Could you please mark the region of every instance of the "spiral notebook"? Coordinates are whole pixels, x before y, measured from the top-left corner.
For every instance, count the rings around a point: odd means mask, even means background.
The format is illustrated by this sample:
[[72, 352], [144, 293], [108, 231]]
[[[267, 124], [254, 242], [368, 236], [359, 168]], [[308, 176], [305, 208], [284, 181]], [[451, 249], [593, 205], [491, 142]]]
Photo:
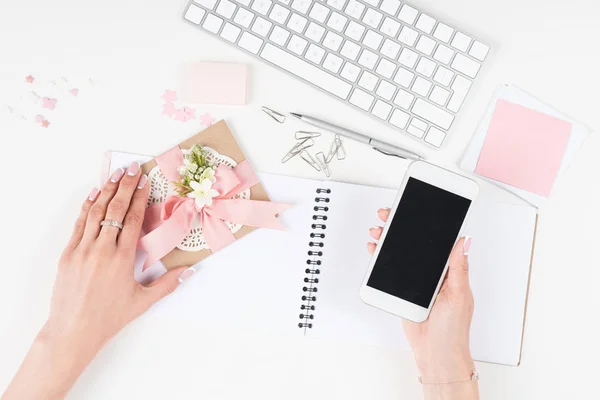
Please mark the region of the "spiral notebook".
[[[270, 197], [275, 201], [296, 204], [280, 216], [287, 228], [286, 232], [259, 229], [202, 261], [197, 267], [197, 273], [178, 290], [150, 310], [151, 317], [163, 325], [171, 320], [200, 321], [213, 329], [223, 329], [234, 332], [255, 331], [271, 334], [294, 335], [396, 348], [407, 348], [400, 318], [364, 304], [357, 295], [370, 259], [366, 249], [369, 228], [381, 224], [376, 215], [378, 208], [392, 205], [396, 195], [394, 190], [335, 182], [326, 182], [266, 174], [258, 174]], [[474, 237], [471, 255], [471, 279], [476, 305], [472, 329], [472, 354], [478, 360], [518, 366], [520, 358], [531, 256], [537, 214], [533, 208], [498, 200], [504, 192], [490, 184], [482, 189], [465, 232]]]

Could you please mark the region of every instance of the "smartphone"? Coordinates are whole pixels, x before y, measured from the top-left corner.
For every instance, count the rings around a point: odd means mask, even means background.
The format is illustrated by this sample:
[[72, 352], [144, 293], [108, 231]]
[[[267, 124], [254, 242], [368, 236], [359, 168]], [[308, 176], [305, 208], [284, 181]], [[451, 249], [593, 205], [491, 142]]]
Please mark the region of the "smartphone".
[[360, 297], [365, 303], [415, 322], [423, 322], [428, 318], [430, 311], [446, 273], [450, 254], [455, 243], [460, 236], [478, 192], [478, 186], [474, 181], [423, 161], [412, 163], [403, 181], [360, 290]]

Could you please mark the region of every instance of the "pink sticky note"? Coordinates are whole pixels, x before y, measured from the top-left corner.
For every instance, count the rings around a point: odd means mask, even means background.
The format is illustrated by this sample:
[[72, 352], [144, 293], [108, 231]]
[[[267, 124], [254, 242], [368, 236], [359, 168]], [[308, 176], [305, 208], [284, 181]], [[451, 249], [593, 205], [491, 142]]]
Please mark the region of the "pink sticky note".
[[528, 191], [548, 198], [558, 174], [572, 128], [572, 123], [502, 100], [498, 100], [475, 171], [481, 175]]
[[181, 84], [183, 98], [186, 102], [205, 104], [238, 105], [246, 105], [247, 66], [244, 64], [199, 62], [186, 67]]

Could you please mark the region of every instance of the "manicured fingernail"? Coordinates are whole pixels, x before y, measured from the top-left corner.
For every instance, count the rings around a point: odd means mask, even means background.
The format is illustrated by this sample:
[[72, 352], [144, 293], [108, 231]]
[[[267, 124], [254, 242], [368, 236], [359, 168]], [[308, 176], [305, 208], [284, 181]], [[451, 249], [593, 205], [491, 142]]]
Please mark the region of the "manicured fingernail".
[[472, 241], [472, 237], [470, 236], [465, 236], [463, 243], [463, 253], [466, 257], [469, 253]]
[[137, 162], [133, 162], [129, 167], [127, 171], [127, 174], [130, 176], [135, 176], [138, 172], [140, 168], [140, 164]]
[[178, 279], [180, 283], [182, 283], [186, 280], [188, 279], [196, 272], [194, 268], [192, 267], [189, 268], [185, 270], [180, 274]]
[[115, 183], [119, 181], [122, 177], [124, 173], [124, 169], [120, 168], [113, 173], [110, 179], [111, 182]]
[[140, 178], [137, 188], [141, 190], [142, 189], [146, 186], [148, 180], [147, 175], [143, 174]]
[[370, 228], [370, 230], [371, 232], [378, 231], [382, 229], [381, 227], [374, 227]]
[[88, 196], [88, 200], [91, 201], [95, 201], [98, 196], [100, 192], [97, 188], [93, 188], [89, 194]]

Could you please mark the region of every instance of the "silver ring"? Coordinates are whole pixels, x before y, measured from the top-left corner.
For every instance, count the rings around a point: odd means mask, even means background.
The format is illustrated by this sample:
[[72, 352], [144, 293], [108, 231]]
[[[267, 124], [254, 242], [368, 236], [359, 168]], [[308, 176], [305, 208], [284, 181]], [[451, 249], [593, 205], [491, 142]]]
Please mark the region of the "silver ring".
[[110, 226], [118, 228], [120, 230], [124, 229], [123, 228], [123, 224], [117, 221], [113, 220], [104, 220], [99, 224], [102, 226]]

